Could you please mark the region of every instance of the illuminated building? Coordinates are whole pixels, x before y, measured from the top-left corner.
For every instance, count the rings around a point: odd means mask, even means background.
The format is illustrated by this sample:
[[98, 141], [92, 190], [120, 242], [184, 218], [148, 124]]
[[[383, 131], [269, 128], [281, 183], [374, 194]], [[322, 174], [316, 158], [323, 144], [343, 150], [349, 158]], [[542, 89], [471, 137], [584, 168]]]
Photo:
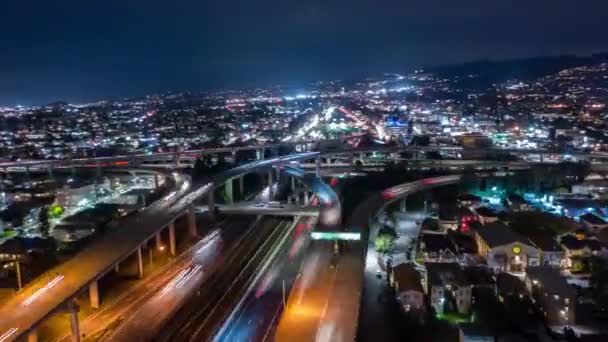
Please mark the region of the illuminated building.
[[515, 232], [500, 222], [496, 222], [482, 226], [478, 225], [474, 230], [474, 239], [477, 245], [478, 253], [486, 258], [488, 265], [496, 272], [513, 272], [520, 273], [525, 272], [526, 268], [530, 266], [538, 266], [540, 263], [541, 252], [529, 239]]
[[472, 285], [458, 263], [429, 263], [425, 264], [427, 271], [427, 293], [430, 297], [430, 302], [432, 306], [437, 314], [442, 314], [446, 312], [456, 312], [460, 314], [471, 314], [471, 308]]

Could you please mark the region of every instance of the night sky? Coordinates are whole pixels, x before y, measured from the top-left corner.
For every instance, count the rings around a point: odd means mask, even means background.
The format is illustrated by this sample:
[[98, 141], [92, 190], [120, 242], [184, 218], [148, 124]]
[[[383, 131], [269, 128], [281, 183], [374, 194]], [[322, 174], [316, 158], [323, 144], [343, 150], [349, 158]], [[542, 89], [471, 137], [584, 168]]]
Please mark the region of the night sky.
[[4, 0], [0, 6], [0, 104], [41, 103], [57, 100], [80, 101], [115, 96], [129, 96], [167, 90], [197, 90], [224, 87], [241, 87], [282, 83], [298, 84], [317, 79], [356, 78], [379, 72], [400, 72], [415, 67], [466, 61], [482, 58], [506, 58], [569, 53], [585, 54], [608, 50], [608, 0], [237, 0], [104, 0]]

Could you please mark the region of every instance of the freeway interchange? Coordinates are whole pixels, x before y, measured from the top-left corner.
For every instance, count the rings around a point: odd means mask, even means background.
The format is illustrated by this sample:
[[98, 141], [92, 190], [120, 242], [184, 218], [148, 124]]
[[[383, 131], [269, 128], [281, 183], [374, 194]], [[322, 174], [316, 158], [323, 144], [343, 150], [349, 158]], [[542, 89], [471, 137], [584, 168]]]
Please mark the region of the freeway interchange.
[[[234, 338], [266, 339], [273, 335], [278, 341], [299, 340], [351, 341], [356, 335], [364, 256], [367, 245], [362, 241], [351, 242], [338, 256], [332, 243], [297, 239], [301, 225], [308, 226], [310, 222], [286, 207], [274, 212], [268, 208], [268, 214], [297, 215], [295, 220], [280, 218], [264, 218], [244, 227], [242, 223], [230, 223], [221, 230], [239, 232], [232, 243], [224, 246], [218, 231], [211, 229], [198, 243], [178, 256], [160, 273], [151, 275], [145, 287], [100, 310], [113, 312], [105, 316], [100, 313], [96, 317], [120, 319], [120, 325], [103, 338], [118, 341], [130, 341], [145, 336], [163, 341], [210, 340], [229, 341]], [[129, 234], [125, 234], [123, 229], [117, 229], [104, 236], [72, 259], [43, 275], [0, 307], [0, 342], [24, 338], [37, 339], [36, 328], [51, 315], [72, 307], [75, 299], [83, 293], [97, 291], [97, 281], [130, 255], [137, 254], [141, 265], [141, 245], [154, 237], [167, 226], [171, 232], [176, 219], [186, 213], [190, 234], [196, 236], [196, 221], [192, 203], [204, 197], [208, 197], [208, 208], [214, 207], [213, 191], [224, 184], [256, 170], [278, 168], [287, 175], [296, 177], [314, 193], [318, 202], [320, 227], [337, 227], [341, 216], [340, 200], [332, 189], [320, 179], [317, 161], [317, 176], [306, 173], [291, 163], [319, 158], [319, 153], [309, 152], [257, 161], [231, 169], [216, 176], [212, 182], [194, 186], [187, 176], [177, 180], [173, 193], [146, 208], [138, 215], [121, 222], [121, 227], [130, 227]], [[422, 180], [394, 187], [374, 196], [355, 212], [348, 229], [364, 236], [370, 215], [380, 207], [414, 192], [457, 182], [459, 177], [450, 176]], [[294, 246], [310, 246], [301, 262], [289, 262], [279, 277], [272, 273], [281, 260], [290, 260]], [[82, 331], [85, 335], [101, 330], [89, 318], [79, 327], [77, 310], [70, 339], [80, 340]], [[244, 206], [244, 214], [262, 215], [267, 213]], [[260, 305], [258, 298], [268, 295], [269, 306]], [[290, 291], [276, 282], [276, 277], [286, 281]], [[138, 305], [123, 305], [129, 299]]]
[[[119, 263], [135, 252], [138, 256], [140, 278], [143, 274], [141, 244], [154, 237], [166, 226], [174, 233], [173, 222], [186, 212], [192, 234], [196, 236], [192, 205], [194, 201], [213, 192], [214, 186], [260, 168], [269, 168], [296, 160], [314, 158], [317, 153], [304, 153], [258, 161], [235, 168], [216, 176], [213, 183], [204, 184], [194, 189], [190, 181], [184, 177], [180, 178], [171, 194], [147, 207], [140, 214], [127, 218], [120, 223], [121, 227], [130, 227], [128, 235], [124, 233], [124, 229], [115, 229], [103, 236], [73, 258], [44, 274], [15, 295], [0, 308], [0, 341], [8, 341], [27, 336], [32, 340], [37, 339], [36, 327], [54, 313], [63, 311], [67, 307], [72, 307], [73, 300], [80, 294], [89, 290], [92, 299], [98, 297], [97, 280], [105, 274], [112, 271]], [[74, 338], [79, 338], [77, 315], [76, 310], [73, 331]]]

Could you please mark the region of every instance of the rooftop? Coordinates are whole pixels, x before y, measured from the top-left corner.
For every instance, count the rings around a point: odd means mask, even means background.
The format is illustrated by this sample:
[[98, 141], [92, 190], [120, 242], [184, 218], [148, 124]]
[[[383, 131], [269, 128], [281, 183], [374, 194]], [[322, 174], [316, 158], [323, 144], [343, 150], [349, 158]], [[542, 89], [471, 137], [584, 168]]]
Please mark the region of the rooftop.
[[529, 239], [522, 235], [517, 233], [511, 229], [503, 223], [499, 222], [494, 222], [489, 224], [483, 225], [476, 229], [477, 232], [486, 243], [491, 247], [501, 246], [512, 243], [517, 242], [528, 245], [533, 247], [534, 245]]
[[396, 283], [395, 285], [395, 289], [400, 292], [407, 291], [414, 291], [423, 292], [420, 275], [414, 268], [411, 264], [403, 263], [396, 266], [392, 269], [393, 276]]
[[458, 263], [426, 263], [425, 266], [427, 270], [428, 284], [430, 286], [444, 286], [448, 285], [463, 286], [472, 284], [463, 272], [463, 270]]
[[553, 294], [557, 294], [565, 296], [576, 296], [576, 290], [567, 283], [566, 279], [559, 274], [559, 271], [551, 267], [540, 266], [538, 267], [528, 267], [526, 270], [527, 274], [527, 278], [538, 281], [541, 286], [548, 292]]

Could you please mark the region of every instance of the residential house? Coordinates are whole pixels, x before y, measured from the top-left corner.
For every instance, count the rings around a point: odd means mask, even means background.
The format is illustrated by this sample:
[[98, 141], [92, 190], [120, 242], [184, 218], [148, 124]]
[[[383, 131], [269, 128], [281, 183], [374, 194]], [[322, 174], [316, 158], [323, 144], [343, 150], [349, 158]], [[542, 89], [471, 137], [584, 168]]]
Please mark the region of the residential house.
[[420, 311], [424, 310], [424, 290], [422, 286], [420, 274], [411, 264], [402, 263], [393, 267], [392, 267], [389, 278], [390, 285], [395, 291], [398, 300], [405, 312]]
[[528, 267], [525, 280], [527, 289], [531, 297], [543, 314], [548, 325], [571, 325], [576, 323], [575, 317], [576, 295], [576, 290], [568, 284], [565, 278], [560, 275], [559, 271], [551, 267], [539, 266], [541, 267]]
[[464, 273], [459, 264], [455, 263], [425, 263], [427, 271], [427, 293], [430, 298], [430, 303], [437, 314], [442, 314], [445, 312], [456, 312], [460, 314], [471, 314], [472, 285]]
[[505, 201], [508, 208], [513, 211], [529, 211], [534, 209], [532, 205], [525, 200], [522, 196], [515, 194], [511, 194], [506, 197]]
[[607, 222], [598, 216], [592, 213], [587, 212], [579, 217], [580, 222], [589, 230], [593, 232], [596, 232], [608, 227], [608, 222]]
[[474, 214], [478, 222], [482, 224], [487, 224], [491, 223], [496, 222], [498, 221], [498, 217], [496, 211], [490, 208], [486, 207], [478, 207], [480, 208], [473, 209]]
[[458, 262], [458, 255], [456, 247], [448, 236], [443, 234], [421, 234], [419, 239], [420, 247], [420, 251], [424, 259], [424, 262]]
[[495, 222], [487, 225], [476, 225], [474, 228], [474, 235], [479, 255], [485, 257], [488, 265], [496, 272], [515, 272], [520, 273], [525, 272], [526, 267], [531, 266], [538, 266], [540, 262], [541, 251], [527, 238], [517, 233], [501, 222]]
[[567, 264], [565, 252], [559, 243], [555, 239], [553, 236], [548, 233], [538, 233], [528, 237], [541, 252], [541, 259], [540, 261], [541, 265], [546, 266], [560, 268], [565, 268]]
[[601, 242], [596, 239], [589, 238], [584, 234], [579, 232], [573, 235], [566, 235], [560, 238], [560, 243], [565, 252], [566, 266], [571, 268], [572, 264], [573, 258], [587, 258], [600, 253], [603, 247]]

